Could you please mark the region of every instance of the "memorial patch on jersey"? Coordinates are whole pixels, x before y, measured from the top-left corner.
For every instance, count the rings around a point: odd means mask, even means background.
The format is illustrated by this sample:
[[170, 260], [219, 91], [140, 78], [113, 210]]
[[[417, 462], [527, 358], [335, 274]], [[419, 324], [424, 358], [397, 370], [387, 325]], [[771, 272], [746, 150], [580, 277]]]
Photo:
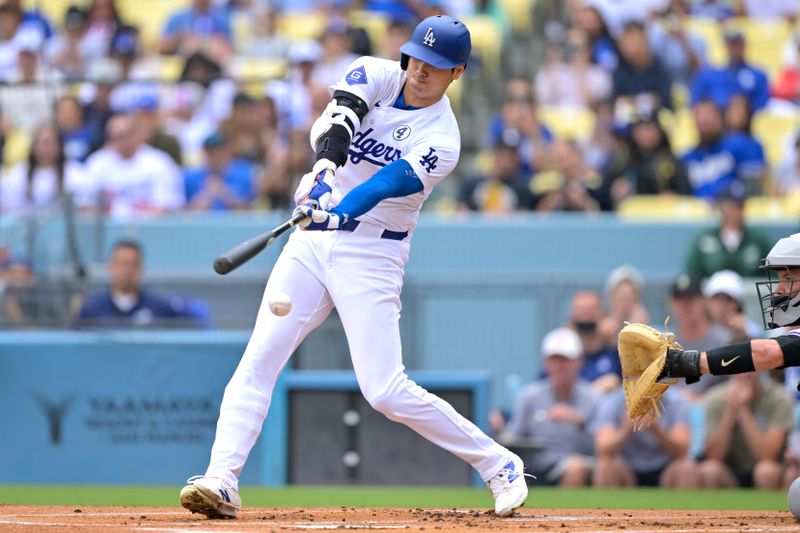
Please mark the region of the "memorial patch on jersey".
[[400, 141], [406, 139], [410, 134], [411, 128], [407, 125], [401, 125], [394, 129], [392, 136], [394, 140]]
[[365, 67], [361, 66], [354, 69], [348, 73], [345, 79], [348, 85], [365, 84], [367, 83], [367, 76], [364, 68]]

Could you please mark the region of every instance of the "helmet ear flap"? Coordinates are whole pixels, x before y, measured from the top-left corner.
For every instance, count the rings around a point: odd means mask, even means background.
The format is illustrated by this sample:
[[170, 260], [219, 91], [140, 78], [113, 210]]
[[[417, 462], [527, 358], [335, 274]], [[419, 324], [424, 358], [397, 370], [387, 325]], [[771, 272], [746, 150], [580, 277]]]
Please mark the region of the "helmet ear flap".
[[401, 54], [400, 65], [402, 70], [406, 71], [408, 66], [409, 60], [409, 56], [405, 54]]

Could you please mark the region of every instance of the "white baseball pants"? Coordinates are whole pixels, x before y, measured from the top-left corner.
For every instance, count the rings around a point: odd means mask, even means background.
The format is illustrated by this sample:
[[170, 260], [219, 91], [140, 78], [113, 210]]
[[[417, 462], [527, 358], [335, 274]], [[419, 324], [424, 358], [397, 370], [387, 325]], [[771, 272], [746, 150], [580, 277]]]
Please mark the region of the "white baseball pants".
[[[405, 264], [409, 253], [410, 243], [379, 238], [382, 228], [362, 223], [353, 231], [294, 231], [277, 261], [268, 282], [252, 335], [241, 360], [225, 391], [207, 475], [225, 479], [235, 487], [245, 462], [261, 431], [278, 377], [291, 355], [308, 333], [321, 324], [335, 306], [343, 323], [357, 380], [365, 399], [376, 409], [392, 420], [402, 422], [430, 441], [462, 458], [476, 469], [486, 482], [507, 463], [510, 453], [442, 400], [408, 379], [402, 361], [399, 327], [401, 291]], [[268, 308], [268, 295], [273, 291], [286, 292], [292, 299], [292, 311], [284, 317], [274, 316]]]

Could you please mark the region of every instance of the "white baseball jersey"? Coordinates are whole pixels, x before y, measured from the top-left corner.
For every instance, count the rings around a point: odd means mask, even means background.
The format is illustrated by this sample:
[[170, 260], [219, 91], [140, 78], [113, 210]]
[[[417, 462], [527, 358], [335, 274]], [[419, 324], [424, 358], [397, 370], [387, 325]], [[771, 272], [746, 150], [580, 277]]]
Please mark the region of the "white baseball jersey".
[[[266, 416], [275, 384], [288, 359], [307, 334], [323, 322], [335, 306], [346, 334], [356, 377], [366, 401], [394, 421], [401, 422], [435, 444], [469, 462], [486, 482], [508, 463], [511, 454], [445, 402], [408, 379], [403, 365], [399, 324], [404, 267], [409, 255], [410, 239], [395, 240], [382, 237], [384, 230], [411, 231], [417, 222], [420, 207], [435, 185], [455, 167], [460, 147], [458, 128], [446, 97], [426, 108], [415, 110], [393, 108], [406, 79], [398, 63], [364, 56], [353, 63], [341, 82], [331, 87], [362, 97], [370, 109], [352, 140], [346, 164], [336, 172], [334, 198], [335, 202], [393, 161], [404, 157], [423, 183], [423, 190], [408, 196], [384, 200], [357, 220], [363, 221], [352, 231], [295, 231], [282, 251], [270, 275], [252, 335], [242, 359], [224, 394], [207, 476], [221, 478], [234, 488]], [[285, 293], [292, 299], [291, 312], [279, 318], [269, 310], [270, 294]]]
[[331, 204], [336, 205], [345, 194], [371, 177], [382, 167], [400, 158], [405, 159], [423, 183], [424, 191], [404, 197], [386, 199], [358, 219], [372, 222], [387, 229], [398, 231], [413, 231], [418, 219], [420, 208], [437, 183], [453, 171], [458, 161], [460, 150], [460, 133], [447, 96], [431, 106], [414, 110], [400, 109], [393, 107], [404, 86], [406, 75], [399, 62], [364, 56], [352, 63], [345, 76], [330, 89], [349, 92], [363, 99], [370, 110], [361, 122], [361, 127], [353, 136], [346, 165], [336, 171], [336, 185]]

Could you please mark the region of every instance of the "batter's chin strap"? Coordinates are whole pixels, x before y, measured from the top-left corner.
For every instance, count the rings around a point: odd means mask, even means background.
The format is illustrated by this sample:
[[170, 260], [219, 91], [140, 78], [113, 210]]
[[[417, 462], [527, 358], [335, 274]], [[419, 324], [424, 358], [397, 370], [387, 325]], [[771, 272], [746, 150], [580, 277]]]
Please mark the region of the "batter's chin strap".
[[316, 149], [316, 160], [327, 159], [333, 162], [339, 167], [343, 166], [346, 162], [350, 143], [354, 134], [360, 127], [361, 121], [369, 110], [365, 102], [357, 96], [345, 91], [337, 90], [332, 97], [335, 104], [331, 110], [332, 115], [329, 128], [318, 139]]

